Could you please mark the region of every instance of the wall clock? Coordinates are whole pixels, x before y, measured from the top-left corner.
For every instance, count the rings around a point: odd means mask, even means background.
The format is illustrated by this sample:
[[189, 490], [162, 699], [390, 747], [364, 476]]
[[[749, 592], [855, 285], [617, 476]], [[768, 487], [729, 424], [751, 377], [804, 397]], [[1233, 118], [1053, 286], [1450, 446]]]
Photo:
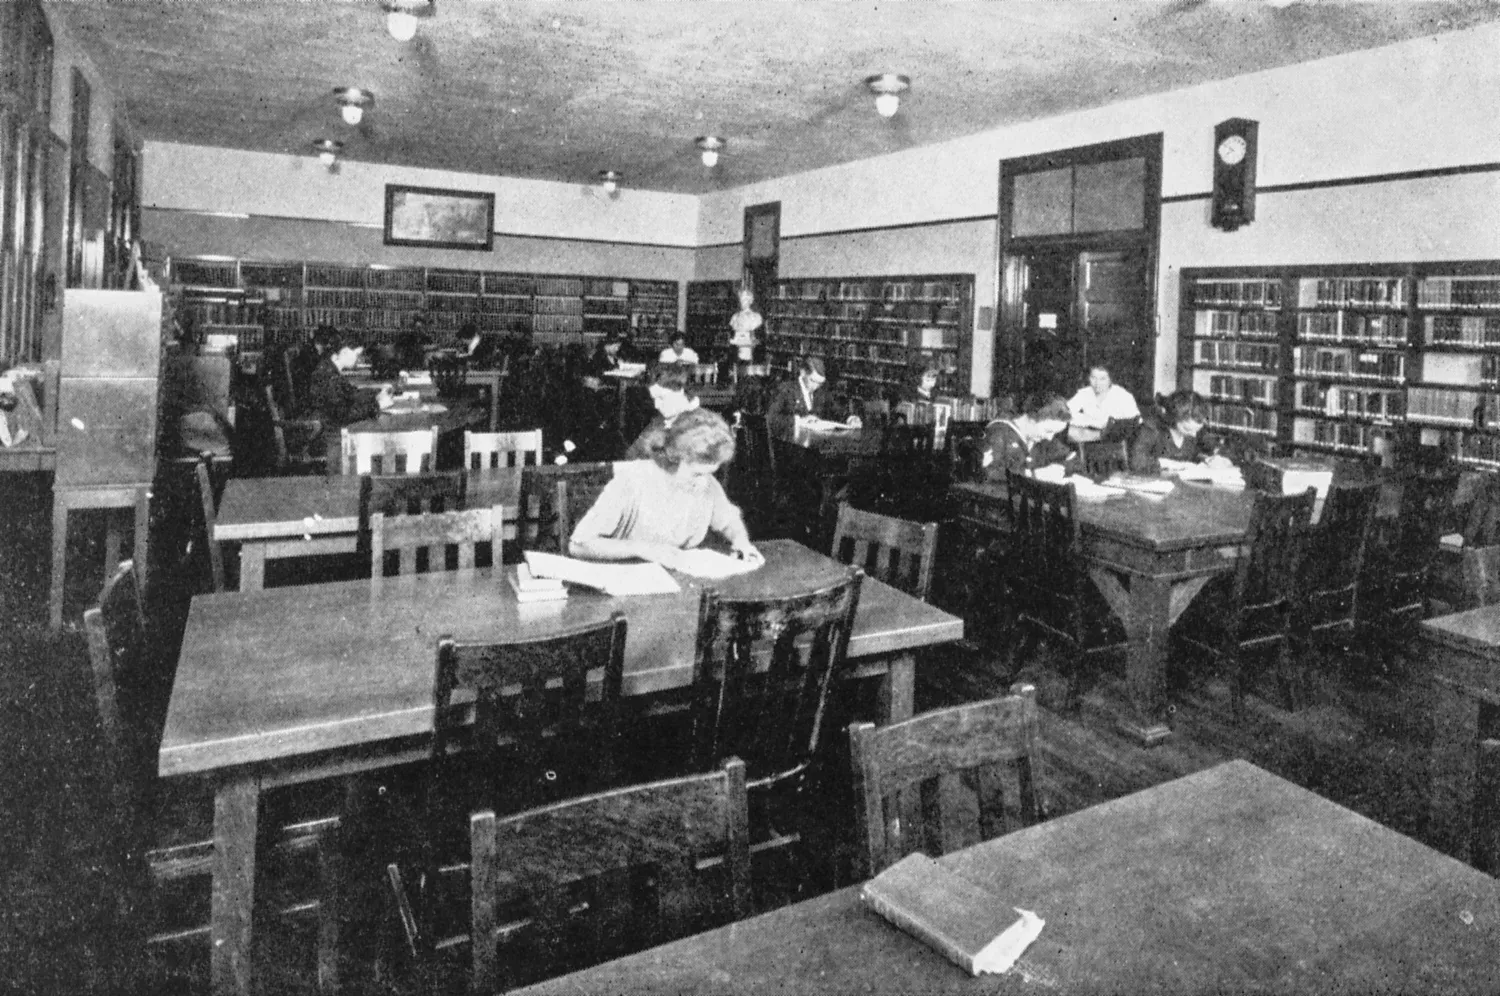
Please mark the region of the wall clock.
[[1257, 121], [1241, 118], [1230, 118], [1215, 126], [1211, 224], [1226, 231], [1233, 231], [1242, 225], [1254, 220], [1255, 196]]

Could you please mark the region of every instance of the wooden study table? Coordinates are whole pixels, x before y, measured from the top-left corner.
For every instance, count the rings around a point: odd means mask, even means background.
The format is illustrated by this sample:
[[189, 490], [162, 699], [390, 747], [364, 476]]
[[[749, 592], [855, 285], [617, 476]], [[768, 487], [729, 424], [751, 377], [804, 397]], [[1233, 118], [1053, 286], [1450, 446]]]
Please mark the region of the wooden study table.
[[1492, 874], [1500, 870], [1500, 841], [1493, 839], [1494, 826], [1485, 826], [1497, 815], [1494, 800], [1488, 800], [1491, 820], [1476, 820], [1476, 794], [1481, 740], [1500, 734], [1500, 606], [1488, 606], [1426, 620], [1420, 626], [1434, 687], [1433, 736], [1430, 759], [1429, 837], [1439, 849]]
[[[1131, 494], [1100, 500], [1079, 501], [1075, 506], [1080, 525], [1082, 554], [1091, 576], [1115, 614], [1123, 621], [1128, 643], [1127, 682], [1133, 715], [1118, 719], [1121, 730], [1147, 747], [1164, 742], [1172, 735], [1164, 720], [1168, 631], [1211, 577], [1232, 568], [1247, 530], [1253, 501], [1251, 492], [1178, 481], [1172, 493], [1157, 498]], [[967, 517], [1008, 527], [1007, 491], [1002, 484], [967, 482], [953, 485], [951, 491]]]
[[[264, 587], [265, 564], [268, 560], [355, 552], [358, 537], [362, 478], [358, 475], [234, 478], [228, 481], [222, 496], [213, 535], [214, 542], [240, 544], [240, 591], [258, 591]], [[467, 501], [470, 507], [505, 506], [508, 538], [514, 535], [523, 472], [521, 468], [490, 468], [467, 472]]]
[[1244, 761], [1233, 761], [992, 840], [939, 859], [949, 869], [1046, 921], [1040, 935], [1006, 975], [973, 977], [861, 905], [858, 885], [518, 991], [517, 996], [590, 993], [668, 994], [801, 993], [1263, 993], [1267, 994], [1492, 993], [1500, 990], [1500, 882]]
[[[618, 599], [577, 591], [563, 602], [519, 604], [498, 571], [482, 569], [196, 596], [190, 608], [159, 754], [160, 775], [206, 777], [216, 786], [212, 967], [215, 992], [249, 992], [256, 827], [259, 796], [264, 789], [421, 759], [432, 730], [432, 682], [437, 640], [448, 633], [460, 640], [517, 638], [604, 619], [619, 607], [629, 618], [624, 687], [626, 696], [685, 687], [690, 681], [701, 584], [687, 579], [679, 593]], [[911, 716], [915, 649], [962, 638], [963, 621], [867, 577], [848, 651], [851, 676], [880, 678], [882, 722]], [[726, 596], [775, 595], [826, 583], [842, 575], [842, 565], [787, 540], [760, 544], [768, 562], [755, 572], [713, 583]]]

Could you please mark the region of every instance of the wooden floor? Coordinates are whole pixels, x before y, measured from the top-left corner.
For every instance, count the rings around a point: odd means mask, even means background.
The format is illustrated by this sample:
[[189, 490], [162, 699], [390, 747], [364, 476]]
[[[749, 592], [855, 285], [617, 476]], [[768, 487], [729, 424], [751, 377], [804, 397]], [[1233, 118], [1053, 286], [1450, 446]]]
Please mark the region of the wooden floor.
[[[91, 688], [84, 644], [76, 630], [53, 637], [44, 632], [44, 595], [47, 516], [23, 496], [8, 507], [18, 526], [0, 541], [0, 794], [0, 885], [7, 900], [0, 904], [0, 990], [34, 993], [108, 993], [122, 991], [121, 972], [139, 962], [131, 930], [142, 895], [113, 871]], [[1225, 684], [1210, 676], [1173, 693], [1175, 738], [1164, 746], [1144, 750], [1114, 732], [1111, 716], [1124, 702], [1119, 678], [1106, 676], [1088, 693], [1076, 713], [1043, 708], [1041, 784], [1049, 815], [1061, 815], [1228, 759], [1242, 757], [1419, 840], [1425, 832], [1428, 729], [1427, 694], [1421, 663], [1392, 655], [1319, 674], [1308, 708], [1289, 714], [1261, 695], [1251, 695], [1243, 722], [1231, 718]], [[992, 649], [943, 648], [919, 664], [918, 706], [923, 709], [1003, 692], [1017, 676], [1037, 683], [1044, 705], [1056, 702], [1059, 683], [1044, 648], [1020, 676], [1005, 673]], [[308, 945], [292, 942], [273, 952], [267, 991], [313, 991]], [[188, 991], [149, 973], [133, 992]], [[181, 609], [181, 590], [176, 604], [160, 606], [167, 614]]]

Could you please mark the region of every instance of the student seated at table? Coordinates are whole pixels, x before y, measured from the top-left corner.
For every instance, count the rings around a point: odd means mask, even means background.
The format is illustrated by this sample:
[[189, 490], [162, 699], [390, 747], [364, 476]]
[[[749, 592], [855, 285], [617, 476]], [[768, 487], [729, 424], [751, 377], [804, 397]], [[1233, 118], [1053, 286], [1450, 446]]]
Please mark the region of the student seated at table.
[[485, 370], [494, 368], [497, 364], [497, 350], [495, 338], [482, 333], [474, 322], [467, 322], [459, 329], [459, 338], [464, 343], [458, 354], [465, 360], [469, 369]]
[[698, 364], [699, 360], [697, 352], [687, 345], [685, 332], [678, 330], [673, 333], [668, 347], [664, 348], [657, 358], [660, 364]]
[[569, 551], [572, 556], [597, 560], [643, 559], [674, 568], [682, 552], [700, 546], [711, 531], [721, 536], [736, 556], [758, 561], [763, 557], [751, 542], [738, 508], [730, 502], [714, 474], [734, 456], [734, 436], [722, 417], [706, 409], [694, 409], [681, 413], [664, 433], [661, 446], [649, 459], [617, 464], [614, 476], [572, 532]]
[[601, 378], [610, 373], [619, 370], [624, 359], [623, 353], [624, 340], [617, 332], [608, 332], [596, 348], [586, 368], [584, 379], [585, 385], [596, 390], [603, 387], [605, 383]]
[[[832, 421], [841, 419], [838, 404], [823, 388], [827, 378], [822, 358], [814, 356], [803, 356], [799, 363], [797, 377], [778, 385], [766, 407], [766, 417], [769, 430], [773, 435], [789, 439], [795, 434], [797, 418], [814, 417]], [[859, 419], [855, 416], [850, 416], [847, 424], [859, 426]]]
[[1196, 462], [1209, 455], [1200, 438], [1206, 419], [1206, 406], [1201, 397], [1191, 390], [1181, 390], [1163, 400], [1160, 417], [1146, 420], [1136, 438], [1129, 455], [1132, 472], [1149, 474], [1159, 472], [1161, 459], [1185, 462]]
[[378, 393], [360, 390], [345, 378], [344, 372], [356, 366], [363, 349], [356, 344], [345, 342], [341, 332], [330, 326], [320, 326], [314, 331], [313, 344], [319, 357], [309, 376], [303, 402], [302, 414], [316, 418], [322, 423], [322, 432], [311, 448], [324, 453], [330, 439], [337, 445], [339, 429], [376, 416], [380, 411], [394, 403], [390, 385], [383, 386]]
[[689, 368], [683, 364], [661, 363], [653, 370], [649, 392], [656, 414], [625, 452], [623, 460], [649, 459], [663, 446], [666, 432], [681, 414], [699, 408], [699, 398], [688, 395]]
[[1056, 438], [1068, 426], [1069, 410], [1067, 402], [1059, 395], [1036, 394], [1026, 400], [1019, 415], [993, 420], [987, 427], [982, 463], [988, 481], [1004, 483], [1008, 471], [1018, 473], [1047, 465], [1065, 463], [1070, 455], [1070, 449]]
[[1134, 398], [1128, 391], [1112, 382], [1110, 371], [1104, 365], [1093, 365], [1089, 371], [1089, 384], [1075, 393], [1067, 403], [1070, 414], [1069, 437], [1073, 442], [1085, 442], [1108, 438], [1124, 438], [1119, 433], [1131, 433], [1140, 423], [1140, 411]]
[[910, 382], [902, 385], [898, 393], [897, 402], [922, 403], [931, 403], [934, 399], [935, 390], [940, 376], [939, 367], [928, 364]]

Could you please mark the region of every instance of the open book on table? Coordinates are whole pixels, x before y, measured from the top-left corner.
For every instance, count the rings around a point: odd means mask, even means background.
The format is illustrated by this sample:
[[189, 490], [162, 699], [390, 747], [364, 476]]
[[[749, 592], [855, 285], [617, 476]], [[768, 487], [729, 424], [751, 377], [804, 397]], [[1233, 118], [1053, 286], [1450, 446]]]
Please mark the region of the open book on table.
[[891, 923], [923, 941], [972, 974], [1006, 972], [1039, 934], [1045, 923], [1035, 913], [1010, 906], [999, 897], [953, 873], [923, 853], [913, 853], [864, 884], [860, 900]]
[[538, 578], [553, 578], [566, 582], [600, 590], [612, 596], [672, 593], [680, 590], [679, 584], [657, 563], [605, 563], [582, 560], [534, 551], [527, 551], [524, 558], [532, 576]]
[[798, 417], [798, 424], [804, 428], [812, 431], [825, 432], [844, 430], [852, 430], [854, 427], [845, 423], [828, 420], [817, 416], [808, 415]]

